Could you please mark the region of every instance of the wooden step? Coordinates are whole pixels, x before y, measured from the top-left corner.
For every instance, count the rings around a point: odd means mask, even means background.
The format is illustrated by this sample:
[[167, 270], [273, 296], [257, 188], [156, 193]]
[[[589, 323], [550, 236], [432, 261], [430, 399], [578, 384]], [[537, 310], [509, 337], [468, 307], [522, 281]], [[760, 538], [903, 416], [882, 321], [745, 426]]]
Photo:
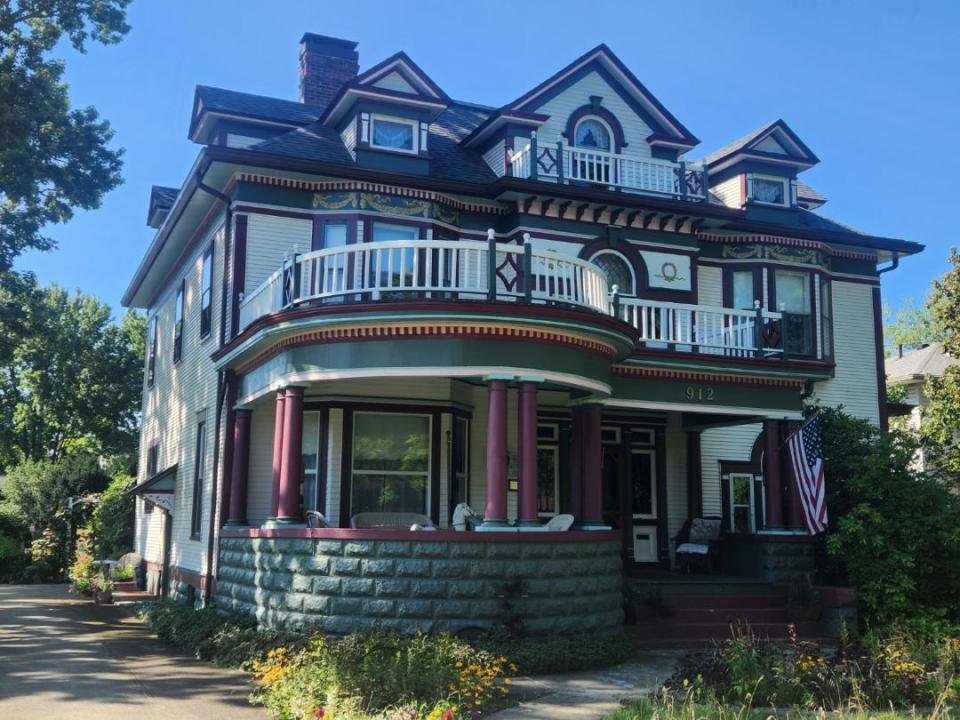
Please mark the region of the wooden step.
[[661, 601], [663, 605], [675, 610], [686, 609], [710, 609], [747, 608], [768, 609], [785, 607], [786, 599], [782, 593], [772, 593], [750, 594], [692, 595], [678, 595], [662, 596]]
[[[669, 644], [688, 643], [709, 645], [729, 638], [731, 631], [728, 623], [679, 623], [664, 622], [633, 625], [625, 628], [628, 634], [639, 647], [650, 647], [654, 646], [665, 647]], [[773, 640], [787, 640], [789, 636], [789, 623], [783, 622], [750, 624], [750, 628], [754, 635]], [[803, 621], [793, 624], [799, 638], [809, 640], [819, 637], [819, 624], [814, 621]]]
[[668, 617], [662, 619], [666, 621], [681, 623], [729, 623], [739, 619], [752, 624], [757, 623], [788, 623], [788, 618], [785, 608], [781, 605], [780, 607], [773, 607], [751, 608], [747, 607], [729, 608], [680, 608], [672, 609], [672, 614]]

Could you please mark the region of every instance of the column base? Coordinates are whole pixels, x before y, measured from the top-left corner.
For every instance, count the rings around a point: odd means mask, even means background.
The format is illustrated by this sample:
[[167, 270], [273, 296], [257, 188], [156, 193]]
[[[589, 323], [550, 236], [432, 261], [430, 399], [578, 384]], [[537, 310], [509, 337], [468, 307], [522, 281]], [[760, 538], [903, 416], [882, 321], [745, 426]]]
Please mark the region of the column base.
[[573, 530], [590, 531], [595, 531], [610, 530], [614, 528], [600, 521], [585, 521], [583, 522], [576, 522], [572, 528]]
[[241, 520], [228, 520], [223, 526], [224, 529], [244, 529], [250, 527], [246, 519]]
[[293, 518], [269, 518], [264, 522], [263, 527], [268, 529], [287, 528], [304, 528], [308, 526], [304, 520]]
[[543, 523], [538, 519], [518, 519], [515, 526], [522, 528], [538, 527], [542, 527]]
[[510, 525], [506, 519], [494, 519], [492, 520], [486, 520], [480, 525], [476, 529], [477, 532], [494, 532], [499, 531], [516, 532], [516, 528]]

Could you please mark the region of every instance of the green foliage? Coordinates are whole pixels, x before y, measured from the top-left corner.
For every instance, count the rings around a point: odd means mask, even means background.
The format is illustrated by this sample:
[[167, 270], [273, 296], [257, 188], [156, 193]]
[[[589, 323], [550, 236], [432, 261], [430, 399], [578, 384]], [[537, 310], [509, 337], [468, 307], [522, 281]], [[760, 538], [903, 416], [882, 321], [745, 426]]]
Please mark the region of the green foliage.
[[60, 462], [28, 460], [10, 470], [4, 483], [3, 492], [4, 503], [10, 512], [18, 514], [28, 526], [38, 532], [46, 527], [65, 532], [67, 498], [87, 495], [91, 489], [105, 480], [99, 470], [96, 459], [89, 455], [74, 455]]
[[105, 491], [101, 493], [92, 513], [90, 527], [96, 540], [97, 556], [102, 559], [117, 557], [129, 550], [132, 539], [135, 504], [134, 497], [128, 491], [136, 484], [136, 478], [120, 475], [111, 480]]
[[908, 618], [925, 617], [960, 622], [960, 608], [954, 600], [960, 593], [960, 499], [935, 477], [917, 470], [913, 459], [917, 445], [909, 435], [893, 431], [885, 436], [869, 423], [848, 416], [839, 409], [824, 409], [822, 417], [827, 498], [831, 525], [825, 541], [826, 557], [820, 567], [827, 581], [851, 581], [858, 590], [866, 619], [877, 625], [891, 625]]
[[115, 581], [124, 582], [132, 581], [135, 575], [133, 567], [118, 567], [113, 568], [112, 576]]
[[944, 324], [934, 312], [934, 306], [936, 301], [933, 291], [918, 305], [913, 298], [905, 298], [895, 315], [888, 307], [883, 308], [886, 320], [883, 330], [884, 339], [889, 354], [893, 354], [899, 346], [909, 349], [917, 349], [931, 343], [942, 341], [946, 332]]
[[112, 322], [110, 306], [91, 296], [68, 292], [55, 286], [40, 288], [32, 275], [17, 276], [0, 274], [0, 470], [27, 460], [61, 460], [68, 455], [86, 452], [100, 456], [132, 455], [136, 447], [145, 337], [145, 320], [137, 313], [127, 313], [119, 324]]
[[495, 655], [507, 656], [517, 666], [521, 674], [535, 675], [581, 671], [612, 666], [624, 662], [635, 654], [635, 646], [628, 636], [620, 630], [615, 632], [583, 633], [537, 637], [519, 637], [506, 633], [497, 633], [480, 637], [473, 644]]
[[0, 273], [9, 270], [15, 257], [28, 248], [47, 250], [54, 246], [53, 240], [42, 233], [45, 225], [69, 221], [75, 207], [89, 209], [98, 207], [104, 194], [120, 184], [121, 150], [109, 147], [114, 133], [92, 106], [80, 109], [70, 107], [67, 83], [63, 79], [65, 63], [49, 56], [63, 38], [81, 53], [88, 42], [116, 44], [129, 29], [125, 22], [125, 10], [130, 0], [3, 0], [0, 4]]
[[91, 583], [94, 573], [94, 549], [92, 536], [89, 530], [81, 529], [77, 534], [73, 564], [71, 564], [69, 576], [76, 588], [81, 592], [92, 587]]
[[749, 628], [734, 627], [730, 638], [708, 653], [691, 653], [682, 658], [675, 673], [665, 684], [665, 695], [659, 701], [671, 700], [710, 706], [752, 708], [782, 708], [835, 711], [853, 707], [863, 710], [932, 706], [960, 702], [956, 680], [960, 669], [960, 653], [957, 635], [933, 635], [900, 629], [883, 634], [870, 634], [859, 644], [842, 637], [839, 649], [824, 649], [814, 644], [794, 641], [787, 645], [769, 642], [753, 634]]

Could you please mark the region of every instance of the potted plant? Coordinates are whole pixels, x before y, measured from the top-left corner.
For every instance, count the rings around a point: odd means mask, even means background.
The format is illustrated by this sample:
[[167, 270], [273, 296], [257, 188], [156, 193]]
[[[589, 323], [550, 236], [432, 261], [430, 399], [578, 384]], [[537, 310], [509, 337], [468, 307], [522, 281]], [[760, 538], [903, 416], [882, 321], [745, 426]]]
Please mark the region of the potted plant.
[[118, 566], [113, 569], [112, 577], [114, 584], [114, 590], [122, 592], [131, 592], [136, 590], [136, 584], [134, 580], [134, 568], [127, 566]]
[[95, 599], [97, 604], [113, 604], [113, 582], [107, 578], [100, 576], [95, 579]]
[[83, 576], [73, 578], [73, 586], [76, 591], [81, 594], [88, 597], [92, 596], [94, 592], [93, 585], [93, 580], [89, 577]]

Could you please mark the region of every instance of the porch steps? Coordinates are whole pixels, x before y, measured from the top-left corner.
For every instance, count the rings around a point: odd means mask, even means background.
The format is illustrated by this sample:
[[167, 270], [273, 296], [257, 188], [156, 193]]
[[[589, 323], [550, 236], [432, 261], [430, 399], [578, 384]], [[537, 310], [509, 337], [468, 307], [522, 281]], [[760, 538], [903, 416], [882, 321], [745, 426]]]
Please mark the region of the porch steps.
[[792, 621], [788, 618], [786, 596], [780, 588], [770, 585], [763, 592], [757, 592], [758, 587], [747, 593], [717, 592], [713, 594], [698, 592], [687, 594], [662, 592], [654, 604], [639, 605], [637, 622], [624, 628], [639, 648], [650, 649], [708, 647], [730, 637], [732, 623], [748, 626], [755, 635], [774, 640], [788, 640], [789, 626], [793, 625], [800, 639], [811, 641], [820, 637], [819, 624], [814, 620]]

